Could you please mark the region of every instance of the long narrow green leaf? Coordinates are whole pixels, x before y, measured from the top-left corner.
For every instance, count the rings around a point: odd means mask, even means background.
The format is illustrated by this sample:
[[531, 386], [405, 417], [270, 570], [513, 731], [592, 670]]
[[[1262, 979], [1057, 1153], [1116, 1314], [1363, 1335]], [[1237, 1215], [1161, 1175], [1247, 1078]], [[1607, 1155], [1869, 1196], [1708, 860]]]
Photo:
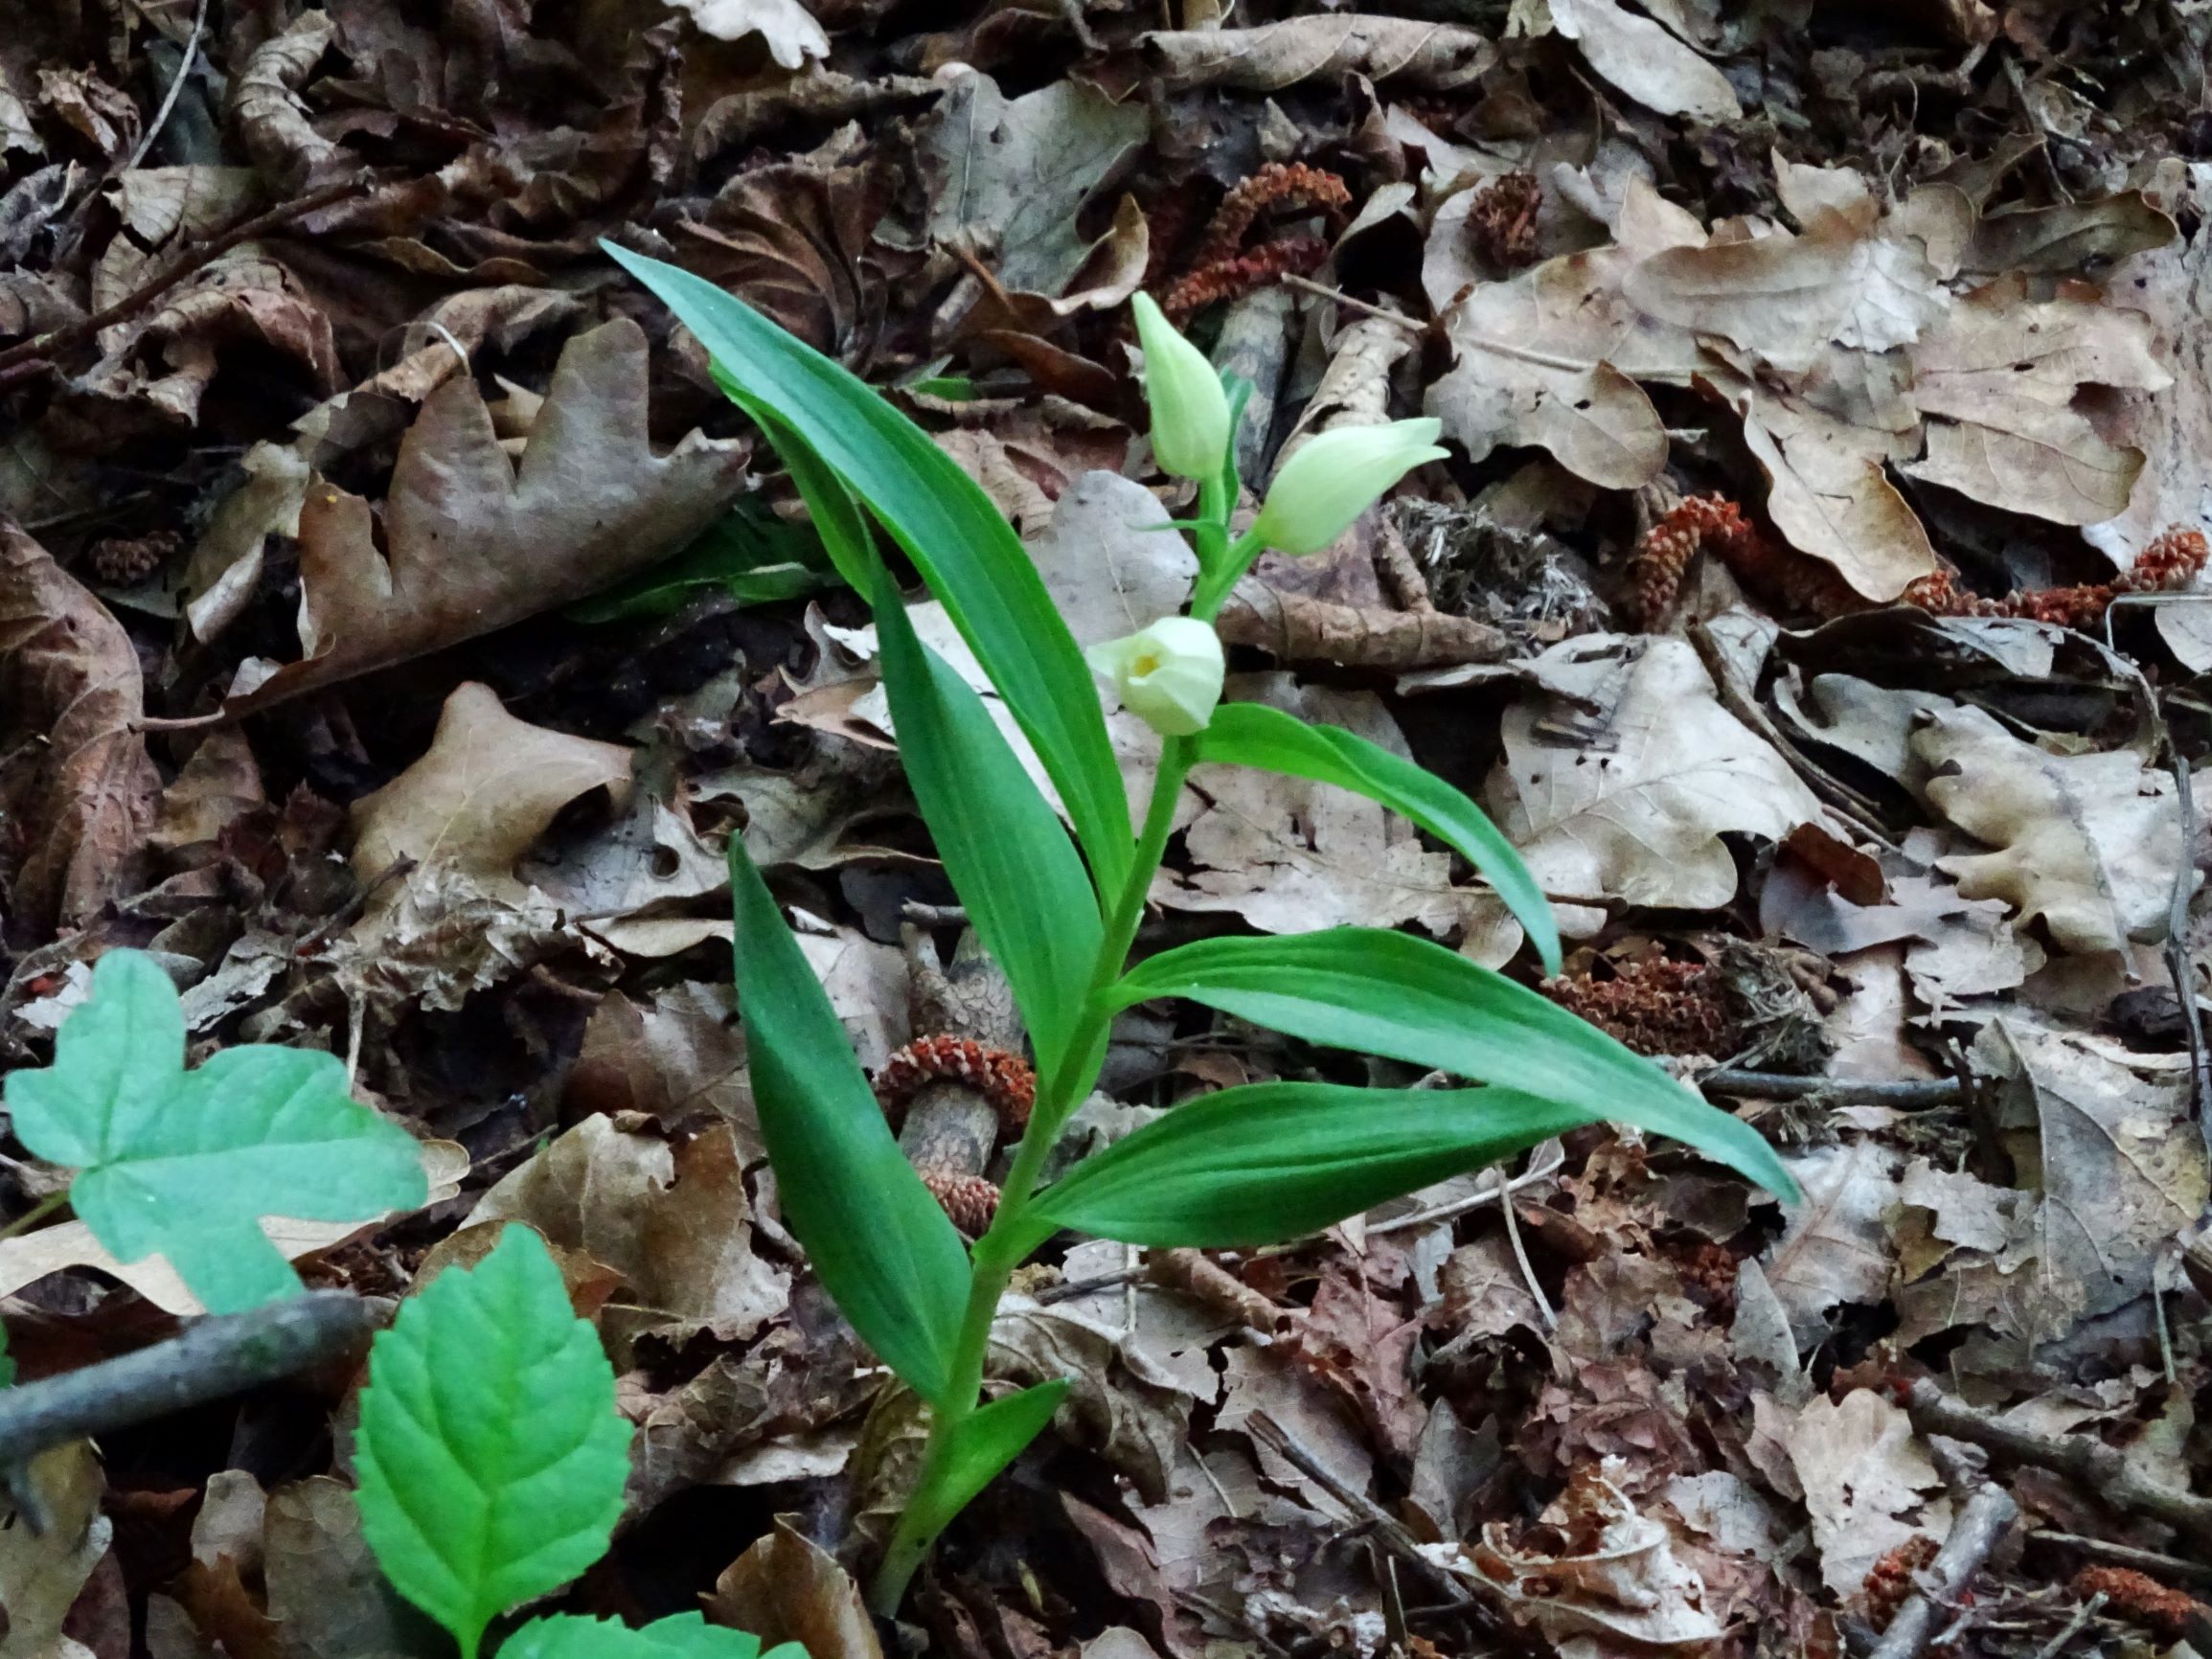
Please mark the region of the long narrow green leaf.
[[708, 281], [604, 242], [606, 253], [655, 293], [697, 337], [726, 375], [739, 403], [764, 423], [781, 422], [845, 481], [920, 569], [1039, 756], [1076, 828], [1101, 892], [1117, 891], [1134, 854], [1128, 803], [1090, 671], [1018, 538], [983, 490], [920, 430], [866, 384]]
[[1276, 1242], [1310, 1234], [1397, 1195], [1490, 1164], [1592, 1120], [1594, 1113], [1572, 1105], [1507, 1089], [1392, 1090], [1278, 1081], [1228, 1089], [1176, 1108], [1084, 1161], [1036, 1199], [1030, 1211], [1045, 1228], [1066, 1226], [1097, 1237], [1150, 1246], [1238, 1247]]
[[1258, 702], [1222, 705], [1196, 739], [1198, 761], [1266, 769], [1334, 784], [1361, 795], [1402, 814], [1460, 852], [1492, 886], [1527, 932], [1548, 973], [1558, 974], [1562, 964], [1561, 944], [1552, 907], [1512, 844], [1484, 812], [1460, 790], [1412, 761], [1338, 726], [1311, 724]]
[[1092, 889], [1069, 837], [974, 691], [918, 637], [888, 572], [879, 574], [874, 597], [883, 672], [901, 760], [944, 865], [980, 940], [1006, 975], [1030, 1034], [1041, 1073], [1057, 1069], [1089, 989], [1103, 937], [1103, 923]]
[[950, 1438], [941, 1475], [917, 1491], [912, 1500], [917, 1512], [908, 1518], [908, 1526], [923, 1537], [933, 1537], [1042, 1431], [1071, 1388], [1067, 1380], [1054, 1379], [990, 1402], [960, 1422]]
[[1433, 943], [1388, 931], [1347, 927], [1285, 938], [1225, 938], [1199, 942], [1162, 953], [1134, 967], [1112, 990], [1119, 1007], [1165, 995], [1187, 998], [1317, 1044], [1385, 1056], [1561, 1102], [1593, 1120], [1616, 1120], [1683, 1141], [1782, 1195], [1795, 1197], [1796, 1185], [1770, 1147], [1748, 1125], [1712, 1106], [1651, 1063], [1553, 1002]]
[[958, 1234], [897, 1146], [830, 1003], [739, 837], [732, 835], [728, 853], [734, 903], [737, 984], [754, 1097], [786, 1222], [806, 1249], [826, 1289], [863, 1339], [924, 1399], [936, 1403], [946, 1393], [967, 1293], [969, 1265]]

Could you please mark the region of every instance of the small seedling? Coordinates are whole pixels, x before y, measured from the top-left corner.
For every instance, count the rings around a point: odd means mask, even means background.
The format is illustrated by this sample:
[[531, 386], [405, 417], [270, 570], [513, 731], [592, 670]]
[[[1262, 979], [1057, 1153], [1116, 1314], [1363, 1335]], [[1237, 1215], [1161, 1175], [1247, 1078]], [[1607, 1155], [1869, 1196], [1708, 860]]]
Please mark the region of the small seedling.
[[[1549, 905], [1506, 838], [1460, 790], [1357, 735], [1248, 703], [1219, 707], [1224, 658], [1211, 621], [1236, 581], [1266, 547], [1295, 554], [1324, 549], [1411, 467], [1444, 457], [1433, 420], [1323, 433], [1283, 465], [1252, 526], [1236, 533], [1235, 435], [1243, 397], [1144, 299], [1137, 304], [1156, 458], [1198, 486], [1189, 532], [1200, 570], [1186, 613], [1092, 648], [1090, 662], [1161, 739], [1155, 779], [1138, 830], [1086, 660], [1015, 533], [979, 487], [887, 399], [716, 285], [675, 267], [609, 248], [707, 347], [718, 384], [758, 422], [787, 466], [836, 571], [873, 605], [884, 681], [910, 784], [971, 925], [1011, 983], [1037, 1059], [1036, 1103], [988, 1231], [967, 1247], [897, 1147], [831, 1007], [738, 836], [731, 839], [738, 986], [756, 1101], [786, 1218], [850, 1322], [931, 1410], [921, 1470], [871, 1591], [877, 1611], [891, 1614], [938, 1533], [1049, 1420], [1066, 1385], [1053, 1382], [983, 1402], [985, 1356], [998, 1302], [1016, 1265], [1062, 1228], [1150, 1246], [1250, 1246], [1303, 1236], [1395, 1195], [1494, 1162], [1576, 1125], [1615, 1119], [1685, 1141], [1784, 1194], [1795, 1191], [1786, 1169], [1756, 1132], [1542, 996], [1436, 943], [1387, 930], [1343, 927], [1289, 939], [1217, 938], [1128, 964], [1187, 772], [1199, 762], [1265, 768], [1350, 789], [1399, 812], [1466, 857], [1517, 918], [1550, 971], [1559, 971], [1559, 940]], [[1039, 1190], [1046, 1155], [1097, 1079], [1113, 1018], [1141, 1001], [1184, 998], [1320, 1045], [1384, 1056], [1485, 1085], [1427, 1092], [1283, 1082], [1226, 1089], [1174, 1109]], [[1049, 775], [1074, 836], [1032, 782], [976, 692], [916, 636], [870, 521], [919, 569]]]
[[[501, 1614], [561, 1587], [606, 1553], [628, 1472], [629, 1425], [616, 1413], [614, 1373], [589, 1322], [575, 1316], [559, 1271], [536, 1232], [511, 1224], [477, 1266], [447, 1268], [401, 1306], [393, 1325], [372, 1344], [369, 1385], [362, 1395], [355, 1455], [363, 1533], [393, 1587], [454, 1634], [462, 1659], [476, 1659], [486, 1628]], [[757, 1659], [758, 1640], [687, 1613], [637, 1629], [585, 1617], [556, 1615], [530, 1621], [501, 1644], [503, 1659]], [[787, 1646], [768, 1659], [805, 1659], [801, 1650]]]
[[264, 1216], [321, 1221], [364, 1221], [426, 1201], [426, 1182], [417, 1143], [400, 1127], [352, 1100], [344, 1065], [329, 1053], [269, 1045], [236, 1045], [194, 1071], [185, 1069], [186, 1032], [178, 995], [167, 974], [145, 953], [118, 948], [102, 956], [94, 970], [90, 997], [61, 1024], [51, 1067], [14, 1071], [6, 1079], [5, 1101], [15, 1137], [37, 1157], [77, 1170], [66, 1198], [102, 1245], [125, 1264], [159, 1251], [211, 1312], [237, 1312], [302, 1289], [297, 1274], [259, 1226]]

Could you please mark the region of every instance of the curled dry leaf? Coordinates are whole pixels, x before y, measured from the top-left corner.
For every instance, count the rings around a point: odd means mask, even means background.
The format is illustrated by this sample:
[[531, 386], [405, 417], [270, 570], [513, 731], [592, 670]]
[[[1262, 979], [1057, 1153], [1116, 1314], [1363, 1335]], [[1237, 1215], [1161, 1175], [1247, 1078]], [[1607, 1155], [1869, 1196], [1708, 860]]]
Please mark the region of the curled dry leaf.
[[724, 41], [736, 41], [759, 33], [778, 65], [790, 70], [803, 69], [809, 60], [828, 57], [831, 42], [817, 20], [796, 0], [670, 0], [691, 15], [701, 32]]
[[286, 190], [296, 190], [342, 155], [341, 147], [316, 130], [296, 95], [336, 35], [336, 25], [326, 11], [309, 10], [256, 50], [238, 76], [231, 92], [230, 112], [245, 150], [262, 171]]
[[379, 530], [369, 502], [323, 481], [309, 486], [300, 516], [301, 603], [298, 627], [306, 655], [230, 697], [225, 712], [239, 714], [448, 646], [576, 601], [648, 566], [704, 529], [741, 489], [747, 446], [689, 434], [667, 457], [654, 455], [647, 433], [648, 343], [636, 323], [618, 319], [574, 339], [564, 348], [518, 469], [502, 448], [489, 409], [471, 378], [451, 379], [431, 394], [402, 443]]
[[428, 932], [451, 915], [487, 902], [518, 911], [545, 901], [514, 877], [514, 865], [572, 800], [600, 787], [627, 799], [631, 774], [631, 750], [531, 725], [511, 716], [489, 688], [470, 681], [447, 697], [429, 751], [390, 784], [353, 804], [353, 869], [364, 883], [384, 875], [404, 862], [413, 867], [376, 889], [353, 933], [356, 943], [401, 943]]
[[58, 566], [36, 539], [0, 517], [0, 818], [28, 831], [20, 864], [11, 871], [0, 861], [13, 927], [42, 937], [87, 920], [105, 903], [130, 890], [155, 814], [161, 781], [134, 726], [144, 716], [139, 655], [125, 631], [95, 597]]
[[794, 1530], [787, 1521], [779, 1520], [774, 1531], [759, 1539], [721, 1574], [704, 1602], [711, 1620], [755, 1634], [764, 1648], [783, 1642], [797, 1642], [811, 1659], [883, 1659], [874, 1626], [853, 1579], [831, 1555]]
[[1641, 1651], [1701, 1648], [1722, 1635], [1721, 1624], [1706, 1607], [1705, 1586], [1697, 1570], [1676, 1556], [1668, 1528], [1658, 1518], [1640, 1514], [1616, 1483], [1628, 1474], [1623, 1459], [1609, 1457], [1576, 1468], [1564, 1492], [1546, 1510], [1533, 1533], [1517, 1543], [1500, 1523], [1486, 1524], [1481, 1542], [1470, 1552], [1455, 1544], [1425, 1546], [1425, 1557], [1506, 1601], [1514, 1612], [1564, 1651], [1606, 1652], [1623, 1641]]
[[1153, 32], [1139, 41], [1148, 62], [1176, 87], [1221, 86], [1252, 91], [1275, 91], [1314, 77], [1355, 74], [1429, 91], [1447, 91], [1474, 82], [1497, 63], [1497, 50], [1484, 34], [1462, 27], [1377, 14], [1296, 17], [1256, 28]]
[[1494, 809], [1545, 891], [1597, 905], [1615, 900], [1633, 905], [1704, 910], [1721, 908], [1735, 895], [1739, 873], [1722, 835], [1742, 832], [1776, 842], [1823, 815], [1818, 802], [1774, 749], [1721, 706], [1705, 668], [1686, 640], [1590, 634], [1557, 646], [1530, 665], [1541, 693], [1518, 699], [1503, 719], [1504, 757], [1490, 784]]

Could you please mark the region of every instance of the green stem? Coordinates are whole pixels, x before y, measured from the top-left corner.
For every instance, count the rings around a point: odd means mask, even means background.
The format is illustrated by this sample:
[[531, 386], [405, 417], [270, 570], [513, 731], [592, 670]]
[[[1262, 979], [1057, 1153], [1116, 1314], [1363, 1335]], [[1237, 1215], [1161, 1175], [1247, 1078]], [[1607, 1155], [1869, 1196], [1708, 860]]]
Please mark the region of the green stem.
[[1058, 1066], [1040, 1081], [1032, 1115], [1007, 1178], [992, 1225], [972, 1247], [970, 1286], [944, 1400], [933, 1407], [920, 1472], [870, 1589], [870, 1606], [885, 1618], [896, 1614], [912, 1576], [925, 1557], [945, 1521], [930, 1518], [935, 1506], [921, 1501], [945, 1475], [955, 1436], [977, 1408], [997, 1305], [1021, 1256], [1015, 1241], [1046, 1159], [1071, 1114], [1087, 1098], [1102, 1065], [1114, 1011], [1110, 995], [1143, 919], [1146, 901], [1172, 829], [1182, 784], [1195, 759], [1195, 743], [1185, 737], [1166, 739], [1133, 862], [1110, 908], [1083, 1011]]
[[68, 1201], [68, 1192], [64, 1190], [49, 1195], [19, 1216], [0, 1227], [0, 1241], [12, 1239], [30, 1231], [42, 1221], [65, 1206]]
[[[1205, 561], [1202, 575], [1194, 594], [1190, 614], [1201, 620], [1212, 621], [1237, 582], [1265, 549], [1255, 536], [1247, 533], [1225, 546], [1218, 558]], [[1221, 533], [1225, 540], [1225, 527]]]

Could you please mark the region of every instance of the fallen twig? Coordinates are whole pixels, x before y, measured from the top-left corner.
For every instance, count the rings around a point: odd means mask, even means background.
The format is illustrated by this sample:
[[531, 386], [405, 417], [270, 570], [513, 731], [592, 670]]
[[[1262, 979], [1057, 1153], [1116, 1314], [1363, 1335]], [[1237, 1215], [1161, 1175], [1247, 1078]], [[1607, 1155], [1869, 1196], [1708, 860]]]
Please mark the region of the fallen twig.
[[[307, 1370], [368, 1340], [373, 1323], [369, 1303], [350, 1292], [321, 1291], [287, 1299], [240, 1314], [204, 1318], [176, 1337], [110, 1360], [0, 1391], [0, 1468], [10, 1479], [35, 1456], [54, 1446], [148, 1421]], [[26, 1519], [36, 1525], [36, 1512], [25, 1505]]]
[[1923, 1377], [1912, 1384], [1904, 1402], [1916, 1431], [1970, 1442], [2015, 1462], [2048, 1468], [2065, 1475], [2113, 1508], [2153, 1517], [2202, 1543], [2212, 1544], [2212, 1500], [2153, 1484], [2135, 1472], [2119, 1451], [2086, 1436], [2044, 1437], [2006, 1422], [1993, 1415], [1950, 1398], [1931, 1380]]
[[1899, 1608], [1870, 1659], [1916, 1659], [1934, 1633], [1939, 1616], [1954, 1602], [1960, 1591], [1986, 1561], [1994, 1546], [2018, 1514], [2018, 1506], [2003, 1487], [1993, 1481], [1978, 1489], [1961, 1511], [1926, 1575], [1933, 1589], [1916, 1592]]
[[140, 166], [164, 128], [194, 68], [203, 36], [208, 13], [208, 0], [197, 0], [195, 14], [176, 67], [162, 102], [122, 170], [127, 171]]
[[2142, 1572], [2150, 1576], [2194, 1585], [2212, 1585], [2212, 1567], [2158, 1552], [2137, 1548], [2102, 1539], [2041, 1528], [2027, 1534], [2023, 1543], [2067, 1549], [2104, 1562]]
[[1833, 1079], [1720, 1067], [1697, 1076], [1693, 1080], [1703, 1093], [1732, 1098], [1803, 1099], [1816, 1095], [1838, 1103], [1923, 1107], [1950, 1103], [1964, 1098], [1965, 1088], [1957, 1078], [1897, 1079]]

